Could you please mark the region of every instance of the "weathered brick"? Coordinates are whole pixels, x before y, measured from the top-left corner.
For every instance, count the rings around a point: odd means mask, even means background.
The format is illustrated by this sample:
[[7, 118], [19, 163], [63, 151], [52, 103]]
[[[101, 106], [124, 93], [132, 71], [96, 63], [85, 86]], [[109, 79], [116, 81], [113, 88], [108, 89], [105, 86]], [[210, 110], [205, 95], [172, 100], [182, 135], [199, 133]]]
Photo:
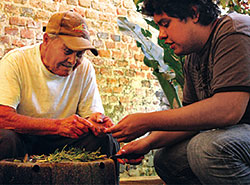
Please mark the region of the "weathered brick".
[[107, 78], [107, 84], [108, 84], [112, 85], [117, 84], [117, 79], [113, 78]]
[[59, 7], [59, 11], [67, 11], [72, 9], [73, 8], [69, 5], [65, 3], [60, 3]]
[[29, 17], [34, 17], [35, 15], [35, 13], [33, 9], [31, 8], [25, 7], [23, 7], [20, 9], [21, 13], [20, 15], [22, 16]]
[[114, 87], [113, 90], [114, 93], [121, 93], [123, 90], [123, 88], [121, 87]]
[[110, 58], [111, 57], [111, 53], [110, 50], [104, 50], [100, 49], [102, 50], [98, 50], [99, 56], [102, 57]]
[[38, 40], [42, 40], [43, 38], [43, 32], [39, 31], [36, 33], [36, 39]]
[[35, 16], [36, 19], [45, 20], [47, 22], [51, 16], [51, 13], [48, 12], [43, 10], [37, 10]]
[[111, 39], [116, 42], [120, 42], [121, 38], [120, 40], [120, 35], [111, 34]]
[[88, 9], [87, 11], [86, 9], [85, 16], [86, 18], [95, 19], [97, 19], [98, 21], [99, 17], [99, 12]]
[[124, 74], [123, 70], [114, 70], [114, 75], [119, 76], [123, 76]]
[[113, 93], [113, 89], [109, 87], [100, 88], [102, 89], [102, 92], [107, 93]]
[[139, 69], [139, 67], [134, 64], [130, 64], [130, 69]]
[[12, 45], [17, 47], [21, 47], [25, 46], [25, 44], [22, 40], [18, 39], [14, 39], [12, 42]]
[[99, 3], [100, 2], [92, 1], [91, 3], [91, 7], [95, 10], [100, 11], [100, 7], [104, 5]]
[[143, 72], [137, 71], [136, 74], [136, 76], [144, 78], [145, 77], [145, 73]]
[[129, 80], [128, 78], [121, 78], [123, 77], [119, 78], [119, 83], [124, 85], [128, 85], [130, 81]]
[[101, 58], [94, 58], [90, 61], [96, 65], [100, 66], [104, 65], [104, 60]]
[[133, 77], [136, 76], [136, 72], [133, 70], [126, 70], [125, 73], [125, 75], [129, 77]]
[[133, 48], [129, 48], [129, 45], [125, 43], [119, 42], [116, 43], [118, 49], [123, 50], [127, 50], [127, 48], [131, 49]]
[[115, 49], [116, 45], [115, 46], [115, 42], [107, 41], [105, 43], [106, 48], [109, 49]]
[[99, 40], [95, 39], [93, 41], [93, 46], [97, 48], [103, 48], [104, 46], [104, 45], [103, 41], [98, 39]]
[[5, 36], [0, 36], [0, 42], [1, 44], [5, 44], [10, 45], [11, 44], [10, 39], [11, 38], [7, 35], [3, 35]]
[[108, 99], [109, 102], [112, 103], [117, 103], [118, 99], [118, 97], [116, 96], [110, 96]]
[[76, 6], [78, 3], [78, 1], [76, 0], [66, 0], [67, 4]]
[[6, 19], [7, 18], [5, 14], [3, 13], [4, 14], [0, 14], [0, 22], [4, 22]]
[[57, 11], [57, 7], [55, 2], [50, 3], [52, 2], [47, 2], [45, 3], [44, 4], [44, 9], [49, 11], [52, 12], [56, 12]]
[[100, 70], [100, 74], [105, 75], [111, 75], [112, 74], [110, 70], [107, 68], [102, 67]]
[[123, 52], [118, 50], [119, 51], [112, 51], [112, 58], [119, 59], [123, 59], [124, 57], [123, 56]]
[[19, 10], [18, 12], [18, 7], [12, 4], [5, 4], [4, 7], [4, 12], [13, 13], [14, 14], [18, 14]]
[[25, 4], [29, 1], [27, 0], [14, 0], [14, 3]]
[[34, 30], [32, 30], [24, 28], [25, 29], [21, 29], [21, 38], [33, 39], [35, 36]]
[[102, 32], [98, 32], [97, 35], [98, 38], [101, 39], [108, 39], [109, 38], [109, 34], [105, 32], [106, 33]]
[[147, 79], [152, 80], [156, 78], [152, 73], [147, 73]]
[[36, 28], [34, 29], [42, 28], [42, 23], [37, 21], [35, 21], [32, 19], [28, 19], [26, 25], [28, 28]]
[[9, 20], [9, 24], [12, 25], [25, 26], [26, 22], [26, 19], [22, 17], [10, 17]]
[[149, 80], [142, 80], [141, 83], [142, 83], [142, 87], [146, 87], [150, 88], [151, 84]]
[[144, 60], [144, 56], [146, 55], [142, 54], [135, 54], [134, 57], [135, 60], [143, 61]]
[[126, 97], [121, 97], [120, 96], [119, 101], [124, 104], [125, 103], [129, 103], [130, 101], [128, 96], [124, 96]]
[[91, 6], [91, 0], [79, 0], [79, 5], [83, 7], [90, 8]]
[[108, 98], [108, 96], [106, 95], [101, 95], [102, 102], [107, 102]]
[[5, 34], [13, 35], [17, 36], [19, 33], [19, 31], [17, 27], [6, 27], [4, 28]]
[[150, 68], [145, 65], [143, 65], [140, 67], [142, 70], [146, 70], [146, 71], [150, 69]]
[[109, 14], [100, 14], [100, 16], [99, 20], [101, 21], [110, 22], [111, 20], [111, 18]]
[[114, 7], [114, 6], [110, 4], [106, 4], [105, 6], [101, 6], [101, 11], [105, 13], [110, 13], [108, 14], [116, 16], [117, 11], [116, 13], [116, 7]]
[[117, 61], [118, 68], [119, 67], [127, 67], [128, 65], [128, 61], [124, 60], [121, 60]]
[[122, 41], [126, 43], [130, 43], [134, 42], [134, 38], [133, 40], [130, 36], [122, 35]]
[[33, 0], [29, 1], [31, 7], [40, 8], [42, 9], [44, 4], [44, 2], [40, 0]]

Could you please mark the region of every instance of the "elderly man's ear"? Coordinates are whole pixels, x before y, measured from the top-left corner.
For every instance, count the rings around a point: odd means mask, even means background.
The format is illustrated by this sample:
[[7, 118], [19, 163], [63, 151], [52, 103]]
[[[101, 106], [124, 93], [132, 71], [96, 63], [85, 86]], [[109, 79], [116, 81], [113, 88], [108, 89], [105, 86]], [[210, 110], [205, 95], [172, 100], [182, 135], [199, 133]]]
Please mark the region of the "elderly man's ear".
[[48, 42], [50, 39], [49, 35], [47, 34], [49, 33], [44, 33], [43, 37], [43, 41], [44, 43], [48, 43]]

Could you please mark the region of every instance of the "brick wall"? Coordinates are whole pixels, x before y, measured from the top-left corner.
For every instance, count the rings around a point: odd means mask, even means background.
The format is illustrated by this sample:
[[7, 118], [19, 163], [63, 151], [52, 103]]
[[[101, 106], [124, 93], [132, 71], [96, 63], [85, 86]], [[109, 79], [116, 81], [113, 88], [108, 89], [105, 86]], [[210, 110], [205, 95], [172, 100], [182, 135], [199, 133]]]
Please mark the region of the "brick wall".
[[[158, 82], [152, 74], [151, 69], [144, 65], [143, 60], [144, 56], [137, 47], [135, 41], [131, 38], [119, 32], [116, 21], [118, 16], [126, 16], [130, 20], [139, 24], [145, 27], [146, 25], [141, 18], [141, 15], [135, 11], [133, 0], [0, 0], [0, 58], [7, 52], [14, 48], [41, 42], [43, 33], [42, 29], [46, 24], [50, 16], [55, 12], [73, 9], [85, 17], [90, 30], [92, 43], [99, 51], [99, 57], [94, 57], [89, 51], [86, 56], [93, 62], [96, 72], [99, 88], [106, 114], [112, 118], [115, 124], [126, 115], [130, 113], [141, 112], [147, 112], [165, 109], [163, 94]], [[126, 166], [128, 174], [131, 167]], [[138, 174], [138, 171], [134, 173]]]

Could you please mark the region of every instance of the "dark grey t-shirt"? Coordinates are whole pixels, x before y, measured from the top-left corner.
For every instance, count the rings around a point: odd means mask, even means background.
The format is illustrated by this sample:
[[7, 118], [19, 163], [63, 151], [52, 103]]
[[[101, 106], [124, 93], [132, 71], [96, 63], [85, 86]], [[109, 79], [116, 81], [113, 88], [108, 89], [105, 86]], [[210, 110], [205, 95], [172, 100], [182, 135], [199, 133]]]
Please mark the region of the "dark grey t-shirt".
[[[250, 92], [250, 16], [232, 13], [219, 19], [205, 46], [200, 53], [193, 53], [187, 56], [184, 67], [185, 81], [183, 96], [183, 104], [186, 105], [211, 97], [216, 93], [237, 91]], [[247, 109], [241, 121], [250, 123], [250, 103], [248, 103]]]

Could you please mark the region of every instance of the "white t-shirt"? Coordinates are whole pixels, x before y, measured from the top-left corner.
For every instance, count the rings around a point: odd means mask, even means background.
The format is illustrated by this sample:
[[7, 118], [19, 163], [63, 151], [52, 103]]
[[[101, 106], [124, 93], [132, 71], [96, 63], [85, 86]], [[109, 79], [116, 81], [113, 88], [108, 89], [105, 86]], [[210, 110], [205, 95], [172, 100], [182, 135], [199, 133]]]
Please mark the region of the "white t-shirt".
[[46, 69], [42, 62], [39, 48], [40, 44], [21, 48], [13, 50], [4, 56], [4, 57], [0, 62], [0, 105], [6, 105], [15, 108], [19, 114], [40, 118], [65, 118], [73, 114], [77, 114], [84, 118], [94, 112], [100, 112], [104, 113], [104, 111], [98, 89], [96, 82], [95, 71], [90, 61], [83, 57], [82, 64], [77, 67], [73, 73], [66, 77], [59, 76], [52, 73]]

